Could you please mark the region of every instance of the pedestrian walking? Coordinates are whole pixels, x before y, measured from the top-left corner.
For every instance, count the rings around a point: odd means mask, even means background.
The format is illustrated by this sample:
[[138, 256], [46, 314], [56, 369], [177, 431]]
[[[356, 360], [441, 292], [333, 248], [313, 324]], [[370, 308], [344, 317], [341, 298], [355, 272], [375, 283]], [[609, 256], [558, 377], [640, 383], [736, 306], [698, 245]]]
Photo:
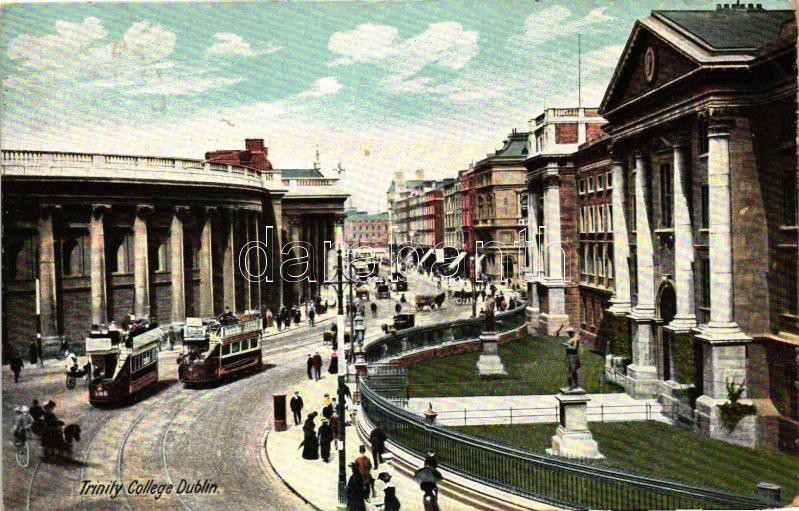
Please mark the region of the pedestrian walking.
[[174, 348], [176, 341], [176, 334], [174, 328], [175, 327], [170, 326], [168, 334], [168, 339], [169, 347], [170, 351], [174, 350]]
[[291, 314], [289, 310], [286, 310], [286, 312], [284, 318], [284, 330], [288, 330], [290, 328], [291, 322]]
[[[376, 490], [378, 495], [382, 495], [382, 508], [386, 511], [400, 511], [401, 505], [396, 495], [396, 485], [392, 482], [393, 476], [390, 471], [384, 471], [379, 473], [377, 480], [377, 485]], [[379, 508], [381, 503], [377, 502], [374, 504]]]
[[329, 463], [331, 449], [332, 437], [331, 427], [327, 418], [322, 418], [318, 434], [318, 441], [320, 448], [320, 456], [325, 463]]
[[322, 416], [328, 420], [332, 415], [334, 408], [333, 404], [333, 400], [330, 398], [329, 394], [325, 393], [324, 396], [322, 406]]
[[315, 430], [315, 426], [314, 421], [317, 416], [318, 416], [318, 412], [315, 412], [315, 411], [308, 414], [305, 421], [303, 425], [303, 429], [304, 431]]
[[347, 484], [347, 511], [366, 511], [365, 499], [366, 495], [362, 481], [362, 477], [356, 462], [350, 465], [352, 472]]
[[274, 320], [274, 316], [272, 311], [271, 308], [267, 308], [264, 316], [265, 318], [265, 328], [271, 328], [273, 324]]
[[43, 354], [42, 340], [41, 336], [42, 335], [37, 333], [36, 343], [37, 349], [37, 354], [39, 367], [44, 367]]
[[313, 361], [314, 377], [317, 381], [321, 379], [321, 371], [323, 364], [322, 358], [320, 354], [316, 352], [313, 357]]
[[387, 435], [382, 429], [379, 421], [375, 421], [375, 428], [371, 431], [369, 438], [372, 448], [372, 452], [374, 463], [374, 467], [376, 470], [383, 461], [382, 455], [385, 451], [385, 443], [387, 439]]
[[308, 312], [307, 314], [309, 321], [309, 326], [313, 327], [315, 324], [315, 311], [312, 307]]
[[365, 452], [366, 449], [364, 445], [358, 446], [360, 455], [355, 459], [355, 463], [358, 468], [362, 478], [362, 484], [368, 501], [370, 492], [373, 497], [375, 495], [374, 488], [374, 480], [371, 474], [372, 464]]
[[37, 351], [37, 347], [35, 341], [31, 340], [29, 347], [29, 353], [31, 367], [37, 364], [38, 355]]
[[313, 364], [314, 364], [312, 355], [309, 354], [306, 362], [307, 374], [307, 375], [309, 379], [314, 379], [313, 372]]
[[15, 353], [12, 356], [9, 363], [10, 368], [14, 375], [14, 382], [17, 383], [19, 378], [20, 373], [24, 365], [21, 357]]
[[290, 401], [290, 410], [292, 411], [294, 420], [295, 426], [299, 426], [302, 420], [301, 415], [304, 404], [302, 399], [297, 390], [294, 394]]
[[301, 321], [301, 310], [296, 305], [293, 309], [294, 321], [295, 325], [299, 326], [299, 325]]
[[39, 403], [38, 399], [34, 399], [30, 408], [30, 414], [34, 421], [41, 421], [44, 414], [44, 410]]
[[63, 338], [62, 341], [60, 348], [60, 351], [62, 355], [62, 357], [66, 357], [70, 350], [70, 346], [69, 343], [66, 338]]
[[377, 304], [375, 302], [371, 302], [370, 307], [372, 315], [373, 318], [377, 318], [377, 314], [378, 308]]
[[330, 419], [330, 423], [332, 438], [333, 438], [334, 446], [336, 450], [338, 449], [339, 427], [339, 419], [338, 414], [335, 409]]
[[407, 303], [407, 300], [404, 293], [402, 293], [400, 299], [400, 303], [403, 304]]
[[398, 302], [395, 306], [395, 313], [398, 314], [401, 312], [402, 308], [401, 304]]
[[338, 356], [336, 351], [332, 351], [330, 358], [330, 362], [328, 370], [330, 374], [337, 374], [338, 372]]
[[302, 459], [315, 460], [319, 459], [319, 446], [316, 432], [312, 429], [306, 429], [304, 433], [304, 438], [297, 449], [303, 448], [302, 455]]

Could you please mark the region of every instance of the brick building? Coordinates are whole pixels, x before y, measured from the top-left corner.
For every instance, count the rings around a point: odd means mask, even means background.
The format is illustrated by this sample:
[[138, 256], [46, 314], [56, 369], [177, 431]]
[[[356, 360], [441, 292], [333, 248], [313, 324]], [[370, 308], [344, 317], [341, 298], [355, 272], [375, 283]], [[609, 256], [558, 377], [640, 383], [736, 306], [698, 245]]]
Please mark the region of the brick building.
[[552, 336], [566, 325], [578, 327], [580, 315], [578, 219], [577, 209], [578, 195], [574, 154], [580, 145], [601, 135], [604, 119], [598, 115], [595, 108], [550, 108], [531, 121], [530, 144], [536, 150], [523, 162], [527, 170], [529, 256], [532, 266], [528, 279], [528, 316], [530, 327]]
[[609, 148], [609, 137], [603, 135], [581, 145], [574, 158], [577, 184], [578, 245], [579, 273], [579, 320], [581, 339], [595, 350], [604, 351], [604, 346], [596, 340], [605, 309], [613, 292], [615, 282], [613, 260], [612, 229], [612, 217], [613, 213], [611, 199], [613, 186]]
[[[600, 107], [612, 145], [612, 208], [616, 289], [609, 308], [613, 318], [604, 334], [611, 352], [630, 361], [622, 380], [630, 394], [677, 404], [684, 419], [715, 438], [746, 445], [758, 444], [794, 450], [799, 426], [799, 399], [797, 382], [797, 276], [796, 29], [793, 10], [771, 11], [750, 5], [723, 6], [711, 11], [656, 11], [636, 22]], [[721, 424], [718, 405], [727, 400], [726, 382], [742, 383], [758, 409], [759, 419], [746, 418], [731, 432]]]
[[473, 227], [480, 273], [494, 281], [509, 279], [520, 284], [525, 266], [524, 232], [526, 221], [526, 189], [524, 160], [527, 158], [529, 133], [512, 131], [500, 149], [474, 164], [472, 188], [474, 192], [475, 202], [475, 214]]
[[346, 243], [350, 245], [358, 244], [383, 249], [387, 248], [389, 244], [389, 231], [388, 216], [387, 212], [383, 212], [371, 214], [364, 211], [351, 210], [347, 210], [344, 226], [344, 238]]
[[467, 256], [466, 273], [471, 278], [475, 277], [475, 261], [473, 255], [475, 251], [474, 218], [475, 199], [474, 176], [474, 168], [471, 164], [467, 170], [459, 174], [462, 212], [461, 225], [463, 245], [463, 249]]

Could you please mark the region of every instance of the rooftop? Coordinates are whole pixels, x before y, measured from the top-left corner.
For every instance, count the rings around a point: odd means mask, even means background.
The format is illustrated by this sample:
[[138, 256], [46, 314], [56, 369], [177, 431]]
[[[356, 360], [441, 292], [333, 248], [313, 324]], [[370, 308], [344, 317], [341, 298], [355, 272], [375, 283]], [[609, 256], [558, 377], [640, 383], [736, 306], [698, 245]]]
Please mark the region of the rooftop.
[[661, 10], [652, 12], [653, 17], [671, 25], [683, 32], [693, 35], [708, 46], [718, 50], [735, 50], [758, 49], [771, 44], [779, 39], [785, 25], [794, 20], [794, 13], [790, 10], [765, 10], [758, 4], [734, 4], [727, 7], [720, 5], [714, 10]]

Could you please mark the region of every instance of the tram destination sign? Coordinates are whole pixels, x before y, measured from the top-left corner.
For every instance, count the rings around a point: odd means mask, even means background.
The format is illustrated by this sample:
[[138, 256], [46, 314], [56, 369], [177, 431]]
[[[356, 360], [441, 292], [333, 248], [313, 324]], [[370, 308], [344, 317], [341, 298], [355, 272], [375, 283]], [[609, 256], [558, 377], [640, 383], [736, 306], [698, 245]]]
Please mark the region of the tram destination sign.
[[110, 351], [113, 347], [112, 339], [107, 337], [101, 338], [92, 338], [90, 337], [85, 339], [86, 352]]

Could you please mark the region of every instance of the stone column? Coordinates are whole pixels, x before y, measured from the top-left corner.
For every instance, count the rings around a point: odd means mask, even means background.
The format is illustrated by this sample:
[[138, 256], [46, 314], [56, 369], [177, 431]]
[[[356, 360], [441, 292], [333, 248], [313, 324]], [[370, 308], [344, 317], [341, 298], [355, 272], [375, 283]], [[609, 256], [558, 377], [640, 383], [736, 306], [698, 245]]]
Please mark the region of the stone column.
[[199, 295], [200, 299], [199, 313], [201, 317], [209, 317], [214, 316], [213, 299], [213, 273], [212, 232], [212, 209], [209, 208], [204, 211], [200, 236], [200, 244], [198, 254], [199, 263], [200, 291]]
[[104, 211], [108, 205], [92, 205], [92, 212], [90, 218], [90, 252], [91, 298], [92, 324], [103, 325], [107, 323], [107, 300], [104, 225]]
[[614, 270], [615, 280], [614, 293], [610, 301], [611, 305], [607, 311], [620, 315], [628, 314], [631, 308], [630, 285], [630, 273], [628, 264], [629, 254], [629, 242], [626, 221], [626, 211], [624, 194], [625, 186], [625, 169], [623, 161], [616, 159], [612, 162], [612, 218], [613, 240]]
[[284, 294], [284, 280], [281, 273], [281, 264], [283, 260], [282, 252], [283, 242], [283, 225], [282, 200], [278, 197], [272, 198], [272, 205], [274, 216], [274, 240], [267, 240], [270, 244], [274, 243], [274, 246], [267, 252], [273, 256], [271, 261], [274, 281], [278, 291], [278, 302], [276, 310], [283, 306], [285, 297]]
[[539, 324], [540, 307], [537, 289], [537, 281], [540, 274], [539, 262], [538, 223], [538, 213], [537, 209], [538, 201], [538, 194], [531, 192], [528, 195], [528, 241], [527, 246], [529, 266], [528, 271], [528, 305], [526, 309], [526, 313], [528, 328], [528, 333], [532, 333], [538, 328]]
[[672, 322], [668, 325], [669, 329], [675, 332], [688, 332], [697, 325], [694, 310], [694, 286], [693, 267], [694, 257], [693, 238], [690, 214], [688, 206], [688, 195], [691, 189], [687, 174], [686, 155], [686, 142], [680, 139], [674, 146], [673, 150], [674, 242], [674, 273], [676, 297], [676, 313]]
[[746, 345], [752, 340], [740, 328], [734, 318], [733, 277], [729, 143], [732, 121], [724, 118], [713, 118], [709, 127], [708, 178], [710, 201], [710, 232], [709, 243], [710, 265], [710, 286], [712, 290], [710, 320], [706, 327], [698, 337], [704, 342], [704, 371], [703, 394], [697, 402], [697, 410], [701, 408], [712, 417], [711, 424], [715, 424], [714, 400], [726, 400], [726, 382], [731, 380], [741, 385], [746, 377]]
[[647, 207], [647, 197], [646, 188], [649, 177], [644, 156], [639, 152], [635, 157], [636, 163], [635, 195], [636, 207], [637, 280], [638, 302], [630, 316], [634, 320], [632, 346], [633, 362], [627, 367], [628, 383], [628, 391], [634, 398], [647, 398], [655, 396], [657, 373], [654, 354], [653, 322], [655, 311], [653, 245]]
[[[289, 229], [289, 237], [291, 242], [297, 242], [302, 241], [302, 229], [301, 216], [295, 215], [287, 218]], [[292, 295], [289, 303], [298, 304], [302, 294], [302, 278], [291, 277], [290, 287]], [[291, 258], [296, 260], [300, 255], [299, 250], [296, 245], [293, 245], [289, 254]]]
[[185, 280], [184, 257], [184, 242], [183, 219], [181, 218], [186, 208], [177, 208], [173, 215], [170, 228], [170, 264], [171, 286], [171, 322], [185, 322]]
[[561, 327], [568, 324], [569, 318], [565, 309], [565, 286], [563, 271], [561, 233], [560, 180], [557, 165], [546, 169], [544, 200], [545, 252], [547, 259], [547, 275], [542, 279], [542, 283], [547, 289], [547, 310], [540, 315], [541, 330], [548, 335], [555, 335]]
[[254, 222], [255, 240], [257, 244], [257, 248], [255, 257], [257, 268], [255, 273], [258, 275], [257, 282], [256, 297], [259, 311], [263, 305], [262, 287], [266, 275], [262, 275], [264, 265], [264, 260], [262, 252], [265, 248], [263, 244], [263, 237], [261, 233], [261, 213], [257, 212], [254, 216]]
[[148, 232], [147, 218], [153, 209], [152, 206], [138, 206], [136, 212], [134, 222], [134, 239], [133, 243], [134, 255], [134, 313], [137, 318], [149, 318], [150, 313], [149, 288]]
[[57, 320], [57, 299], [55, 253], [55, 246], [53, 222], [54, 208], [50, 207], [43, 207], [38, 220], [38, 238], [39, 260], [38, 268], [39, 282], [39, 298], [41, 321], [41, 331], [43, 339], [54, 338], [58, 337]]
[[[246, 289], [246, 295], [244, 307], [248, 310], [252, 310], [252, 296], [253, 292], [252, 285], [252, 277], [246, 273], [248, 267], [250, 274], [257, 272], [253, 263], [253, 250], [245, 251], [244, 257], [240, 260], [240, 264], [245, 266], [239, 270], [245, 274], [244, 285]], [[249, 243], [251, 240], [252, 216], [252, 212], [248, 211], [244, 211], [242, 220], [245, 229], [244, 246], [249, 248]], [[239, 254], [235, 253], [236, 258], [239, 262]]]
[[223, 270], [223, 292], [224, 306], [230, 308], [231, 312], [237, 312], [236, 297], [236, 258], [237, 256], [234, 243], [235, 211], [229, 209], [227, 219], [228, 228], [222, 262]]

